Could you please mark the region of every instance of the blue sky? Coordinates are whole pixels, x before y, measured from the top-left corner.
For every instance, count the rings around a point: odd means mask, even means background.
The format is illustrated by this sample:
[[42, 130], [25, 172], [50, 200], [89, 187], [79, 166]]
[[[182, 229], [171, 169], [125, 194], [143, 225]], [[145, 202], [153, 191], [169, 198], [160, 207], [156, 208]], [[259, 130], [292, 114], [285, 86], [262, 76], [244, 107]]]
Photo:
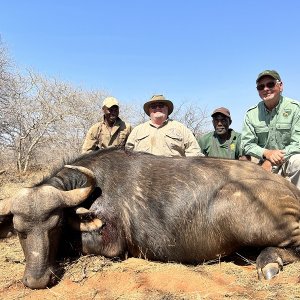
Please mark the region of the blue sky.
[[191, 0], [179, 1], [164, 0], [116, 1], [112, 0], [58, 1], [19, 1], [11, 0], [1, 2], [0, 19], [0, 32], [2, 41], [7, 46], [9, 54], [20, 68], [30, 68], [44, 75], [57, 78], [83, 88], [103, 90], [116, 97], [123, 103], [135, 103], [140, 106], [155, 93], [162, 93], [176, 104], [184, 102], [191, 104], [195, 103], [210, 113], [217, 107], [224, 106], [230, 109], [233, 120], [232, 128], [240, 131], [245, 111], [260, 100], [255, 89], [255, 80], [258, 73], [265, 69], [276, 69], [280, 74], [284, 83], [284, 95], [300, 100], [300, 95], [296, 89], [299, 84], [300, 58], [300, 26], [299, 21], [300, 1], [292, 0], [279, 1], [255, 0], [215, 0], [211, 1]]

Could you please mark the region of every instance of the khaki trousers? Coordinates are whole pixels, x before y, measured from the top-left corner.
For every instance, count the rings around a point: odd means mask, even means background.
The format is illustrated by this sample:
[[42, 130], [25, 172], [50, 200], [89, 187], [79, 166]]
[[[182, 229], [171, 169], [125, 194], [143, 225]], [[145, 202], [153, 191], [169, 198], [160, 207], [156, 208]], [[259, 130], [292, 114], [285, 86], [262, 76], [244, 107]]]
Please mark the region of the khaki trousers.
[[272, 170], [275, 172], [273, 173], [277, 173], [284, 177], [292, 183], [299, 189], [300, 189], [300, 154], [295, 154], [290, 157], [288, 161], [287, 161], [278, 169]]

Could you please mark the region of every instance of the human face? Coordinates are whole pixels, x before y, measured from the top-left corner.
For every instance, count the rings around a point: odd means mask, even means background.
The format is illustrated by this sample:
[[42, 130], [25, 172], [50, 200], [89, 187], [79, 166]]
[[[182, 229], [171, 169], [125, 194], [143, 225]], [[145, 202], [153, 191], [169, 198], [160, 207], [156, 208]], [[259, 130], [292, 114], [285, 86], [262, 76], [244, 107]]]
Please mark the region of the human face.
[[212, 119], [213, 124], [216, 134], [222, 136], [227, 135], [230, 124], [231, 123], [229, 118], [226, 116], [220, 113], [218, 113], [213, 116], [213, 121]]
[[[283, 83], [275, 80], [275, 79], [269, 76], [265, 76], [261, 78], [257, 84], [257, 87], [264, 84], [264, 88], [262, 90], [258, 90], [258, 93], [260, 97], [264, 102], [267, 108], [272, 109], [277, 105], [280, 99], [280, 95], [283, 89]], [[266, 85], [270, 85], [271, 81], [272, 83], [274, 82], [275, 83], [274, 87], [269, 87]]]
[[167, 119], [168, 115], [168, 108], [164, 103], [160, 102], [154, 102], [156, 103], [152, 103], [149, 108], [150, 117], [152, 120], [155, 119], [163, 119], [163, 121]]
[[118, 118], [119, 114], [119, 107], [117, 105], [111, 106], [113, 107], [108, 108], [105, 106], [103, 107], [103, 111], [105, 118], [109, 125], [113, 125], [117, 118]]

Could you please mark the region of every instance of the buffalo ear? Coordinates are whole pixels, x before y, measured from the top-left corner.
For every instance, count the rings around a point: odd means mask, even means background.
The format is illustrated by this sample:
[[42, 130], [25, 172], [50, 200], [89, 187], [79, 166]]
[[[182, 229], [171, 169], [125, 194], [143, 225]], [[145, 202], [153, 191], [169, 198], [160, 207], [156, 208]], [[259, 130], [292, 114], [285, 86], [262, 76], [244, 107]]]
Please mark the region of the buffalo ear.
[[3, 200], [0, 200], [0, 216], [4, 216], [12, 214], [11, 212], [12, 202], [12, 198], [7, 198]]
[[81, 223], [80, 226], [80, 231], [85, 232], [87, 232], [97, 230], [103, 227], [104, 224], [103, 223], [101, 219], [97, 218], [95, 218], [89, 222]]
[[97, 230], [101, 228], [104, 225], [101, 219], [94, 217], [88, 209], [82, 207], [78, 207], [73, 209], [78, 218], [70, 216], [69, 215], [68, 221], [72, 228], [76, 230], [77, 231], [83, 232], [87, 232]]
[[4, 200], [0, 200], [0, 238], [4, 238], [9, 237], [13, 234], [13, 228], [12, 219], [11, 214], [12, 216], [11, 210], [12, 202], [12, 198], [8, 198]]
[[11, 213], [10, 215], [0, 216], [0, 239], [4, 238], [8, 238], [12, 236], [15, 232], [14, 231], [13, 220], [13, 216]]

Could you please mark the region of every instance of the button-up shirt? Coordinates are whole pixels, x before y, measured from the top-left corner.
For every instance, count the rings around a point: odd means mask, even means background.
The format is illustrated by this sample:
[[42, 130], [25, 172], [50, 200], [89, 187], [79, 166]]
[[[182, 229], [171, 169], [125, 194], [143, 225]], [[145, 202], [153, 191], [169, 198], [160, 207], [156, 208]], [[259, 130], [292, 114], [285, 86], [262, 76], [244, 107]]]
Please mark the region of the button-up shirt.
[[160, 126], [156, 127], [149, 121], [145, 123], [141, 124], [134, 128], [129, 136], [125, 147], [134, 151], [151, 153], [152, 154], [172, 157], [173, 156], [195, 156], [202, 155], [196, 139], [191, 131], [180, 122], [168, 119]]
[[285, 97], [281, 96], [279, 103], [272, 111], [268, 110], [262, 101], [247, 111], [244, 122], [242, 133], [242, 145], [245, 155], [250, 155], [259, 158], [263, 158], [263, 153], [266, 149], [270, 150], [274, 150], [276, 149], [285, 151], [285, 158], [287, 159], [294, 154], [300, 153], [300, 104], [298, 101]]
[[89, 152], [93, 150], [101, 149], [110, 147], [117, 146], [125, 145], [127, 139], [129, 135], [132, 130], [131, 124], [126, 123], [119, 118], [117, 118], [114, 125], [110, 128], [106, 123], [103, 116], [100, 121], [92, 126], [89, 130], [87, 134], [84, 142], [82, 148], [82, 153]]
[[236, 132], [232, 129], [228, 129], [230, 138], [223, 143], [221, 143], [219, 137], [215, 131], [206, 134], [200, 137], [198, 141], [203, 154], [210, 157], [228, 158], [233, 159], [238, 159], [242, 156], [241, 143], [241, 133]]

